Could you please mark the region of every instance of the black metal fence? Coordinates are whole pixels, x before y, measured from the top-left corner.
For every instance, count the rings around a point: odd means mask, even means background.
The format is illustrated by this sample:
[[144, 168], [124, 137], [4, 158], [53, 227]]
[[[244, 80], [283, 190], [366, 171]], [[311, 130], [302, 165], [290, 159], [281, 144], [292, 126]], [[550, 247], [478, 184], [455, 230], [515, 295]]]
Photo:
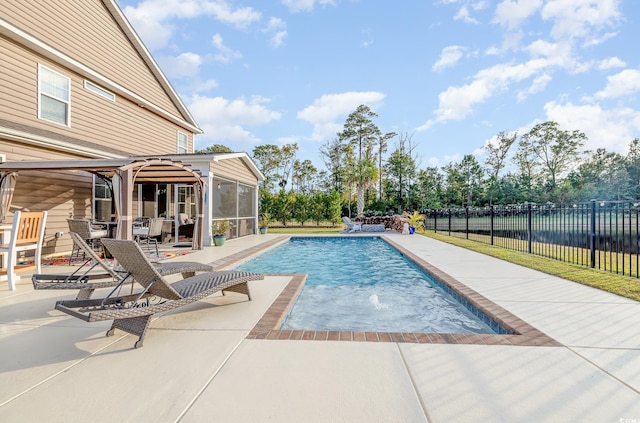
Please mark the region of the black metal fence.
[[565, 204], [529, 204], [499, 206], [452, 208], [426, 211], [425, 229], [440, 232], [445, 232], [452, 236], [462, 237], [518, 251], [525, 252], [633, 277], [640, 278], [639, 203], [600, 201], [593, 200], [585, 203]]

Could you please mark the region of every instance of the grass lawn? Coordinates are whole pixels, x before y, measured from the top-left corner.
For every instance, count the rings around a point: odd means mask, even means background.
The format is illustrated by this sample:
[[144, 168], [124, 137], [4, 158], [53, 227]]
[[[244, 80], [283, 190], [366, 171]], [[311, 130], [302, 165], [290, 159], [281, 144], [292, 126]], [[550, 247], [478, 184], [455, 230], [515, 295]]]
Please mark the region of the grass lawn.
[[[615, 294], [638, 301], [640, 301], [640, 280], [635, 278], [593, 269], [583, 266], [566, 263], [560, 261], [489, 245], [474, 241], [445, 235], [429, 231], [421, 234], [428, 237], [517, 264], [569, 280], [606, 291]], [[269, 228], [269, 233], [296, 234], [323, 234], [338, 233], [345, 229], [341, 226], [337, 227], [320, 227], [311, 226], [304, 228]]]
[[633, 300], [640, 301], [640, 280], [632, 277], [624, 276], [587, 267], [563, 262], [552, 259], [506, 249], [474, 241], [432, 232], [426, 232], [422, 235], [464, 248], [537, 270], [549, 274], [619, 295]]

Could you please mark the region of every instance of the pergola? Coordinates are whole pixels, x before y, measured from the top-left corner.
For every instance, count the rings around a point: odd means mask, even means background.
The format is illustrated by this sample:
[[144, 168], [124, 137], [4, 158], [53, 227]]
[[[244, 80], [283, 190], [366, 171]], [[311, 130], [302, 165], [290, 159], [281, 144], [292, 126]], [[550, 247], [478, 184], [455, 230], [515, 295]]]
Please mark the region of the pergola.
[[114, 201], [117, 225], [116, 237], [120, 239], [132, 239], [133, 213], [133, 189], [135, 183], [160, 183], [189, 184], [193, 186], [196, 199], [196, 219], [194, 225], [192, 245], [194, 249], [203, 249], [203, 219], [205, 183], [199, 172], [178, 161], [163, 158], [143, 157], [129, 157], [120, 159], [55, 160], [9, 162], [0, 164], [0, 222], [4, 221], [10, 207], [17, 177], [20, 171], [49, 171], [53, 170], [87, 172], [111, 179], [113, 186]]

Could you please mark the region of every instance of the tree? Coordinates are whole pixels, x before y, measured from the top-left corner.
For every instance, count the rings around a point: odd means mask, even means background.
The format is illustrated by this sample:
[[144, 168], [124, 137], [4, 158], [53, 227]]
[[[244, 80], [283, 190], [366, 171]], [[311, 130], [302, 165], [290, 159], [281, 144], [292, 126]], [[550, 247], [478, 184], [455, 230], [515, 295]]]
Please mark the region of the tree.
[[258, 168], [265, 178], [263, 182], [263, 186], [265, 190], [270, 191], [273, 189], [275, 180], [277, 176], [275, 172], [278, 167], [279, 153], [279, 149], [276, 145], [270, 144], [256, 146], [253, 150], [252, 157]]
[[296, 160], [293, 164], [292, 183], [294, 189], [301, 193], [310, 194], [313, 189], [313, 184], [318, 173], [317, 169], [310, 160], [307, 159], [303, 161]]
[[500, 171], [505, 167], [506, 158], [511, 147], [515, 142], [517, 138], [517, 132], [515, 132], [511, 135], [508, 135], [504, 132], [500, 132], [497, 136], [497, 145], [494, 145], [490, 142], [485, 145], [484, 148], [487, 154], [485, 162], [488, 168], [489, 178], [489, 203], [493, 204], [498, 185], [499, 175]]
[[356, 110], [349, 115], [345, 122], [343, 131], [337, 135], [341, 142], [349, 144], [352, 148], [352, 152], [357, 151], [357, 158], [351, 168], [351, 179], [355, 184], [357, 191], [357, 215], [362, 217], [364, 208], [364, 194], [366, 190], [377, 175], [375, 172], [375, 165], [373, 161], [373, 149], [380, 133], [379, 128], [373, 123], [371, 119], [378, 116], [367, 105], [360, 105]]
[[200, 150], [195, 150], [195, 153], [199, 154], [206, 153], [230, 153], [234, 151], [229, 148], [229, 147], [219, 144], [215, 144], [208, 146], [204, 149]]
[[546, 175], [549, 187], [552, 191], [557, 185], [557, 178], [564, 172], [568, 171], [576, 163], [579, 156], [579, 148], [583, 147], [587, 138], [585, 134], [577, 130], [571, 132], [558, 129], [558, 123], [549, 121], [535, 126], [527, 133], [522, 136], [521, 142], [521, 146], [529, 150], [539, 160]]
[[629, 151], [625, 159], [627, 172], [629, 176], [629, 184], [632, 197], [636, 200], [640, 198], [640, 138], [636, 138], [629, 144]]
[[340, 193], [336, 191], [332, 191], [328, 197], [327, 206], [327, 217], [334, 227], [341, 218], [341, 202]]
[[629, 198], [629, 175], [625, 163], [625, 157], [615, 152], [608, 152], [603, 147], [593, 152], [590, 157], [583, 161], [579, 166], [577, 170], [571, 173], [568, 179], [571, 186], [578, 191], [578, 196], [586, 198], [594, 198], [606, 200], [619, 200]]
[[462, 160], [458, 163], [451, 163], [444, 168], [446, 175], [447, 189], [450, 199], [454, 201], [454, 204], [459, 204], [462, 206], [472, 206], [476, 197], [480, 195], [483, 172], [481, 167], [474, 156], [470, 154], [464, 156]]
[[297, 193], [294, 200], [295, 214], [295, 219], [303, 225], [304, 225], [306, 221], [310, 219], [312, 214], [311, 205], [311, 197], [303, 193]]
[[387, 151], [388, 145], [388, 140], [398, 135], [394, 132], [390, 132], [383, 135], [379, 134], [378, 137], [378, 169], [379, 173], [378, 178], [378, 199], [381, 200], [382, 198], [382, 184], [383, 174], [382, 155]]
[[409, 190], [411, 180], [415, 177], [416, 171], [416, 166], [415, 161], [411, 154], [412, 149], [411, 142], [411, 136], [401, 134], [395, 149], [391, 154], [387, 160], [386, 169], [388, 179], [392, 182], [393, 190], [397, 192], [397, 206], [403, 208], [407, 205], [407, 200], [405, 195]]
[[427, 167], [426, 169], [418, 171], [416, 187], [418, 204], [420, 210], [430, 209], [436, 209], [442, 207], [443, 185], [443, 176], [436, 167]]
[[329, 141], [322, 146], [320, 150], [320, 154], [323, 159], [326, 168], [330, 176], [330, 190], [336, 190], [340, 192], [343, 192], [346, 179], [346, 169], [345, 165], [349, 147], [336, 138], [332, 141]]
[[291, 172], [298, 148], [297, 144], [286, 144], [281, 147], [270, 144], [255, 147], [253, 151], [253, 159], [259, 169], [265, 177], [263, 185], [266, 190], [273, 190], [276, 185], [280, 188], [285, 188]]

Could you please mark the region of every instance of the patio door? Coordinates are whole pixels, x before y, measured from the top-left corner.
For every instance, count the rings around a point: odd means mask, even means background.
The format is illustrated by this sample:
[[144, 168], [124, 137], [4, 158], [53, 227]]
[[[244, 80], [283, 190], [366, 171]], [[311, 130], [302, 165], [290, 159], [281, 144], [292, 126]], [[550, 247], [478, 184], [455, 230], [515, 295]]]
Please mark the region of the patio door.
[[174, 232], [176, 243], [179, 241], [179, 226], [185, 222], [180, 221], [180, 215], [186, 215], [191, 222], [195, 221], [196, 215], [196, 207], [194, 191], [193, 187], [189, 185], [174, 185]]

